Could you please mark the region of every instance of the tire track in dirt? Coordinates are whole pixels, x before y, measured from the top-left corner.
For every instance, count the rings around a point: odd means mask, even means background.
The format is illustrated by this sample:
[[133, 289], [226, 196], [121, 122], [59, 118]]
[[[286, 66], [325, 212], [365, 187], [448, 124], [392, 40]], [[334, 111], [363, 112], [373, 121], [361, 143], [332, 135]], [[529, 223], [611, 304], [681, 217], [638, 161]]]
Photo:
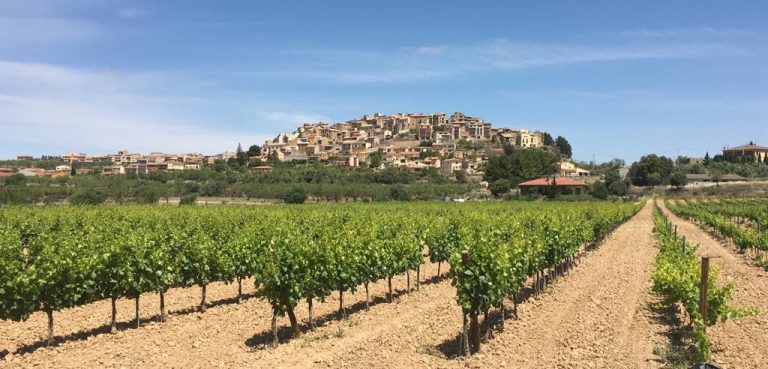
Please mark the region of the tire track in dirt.
[[768, 343], [766, 339], [768, 332], [768, 272], [758, 267], [750, 265], [750, 261], [729, 248], [693, 223], [678, 217], [669, 211], [661, 200], [659, 204], [668, 215], [671, 221], [678, 226], [679, 233], [686, 236], [688, 241], [699, 245], [698, 254], [712, 256], [711, 263], [721, 271], [720, 276], [722, 283], [735, 283], [732, 298], [732, 306], [739, 308], [759, 308], [759, 313], [754, 316], [735, 319], [708, 328], [708, 332], [713, 342], [713, 359], [725, 369], [732, 368], [768, 368]]

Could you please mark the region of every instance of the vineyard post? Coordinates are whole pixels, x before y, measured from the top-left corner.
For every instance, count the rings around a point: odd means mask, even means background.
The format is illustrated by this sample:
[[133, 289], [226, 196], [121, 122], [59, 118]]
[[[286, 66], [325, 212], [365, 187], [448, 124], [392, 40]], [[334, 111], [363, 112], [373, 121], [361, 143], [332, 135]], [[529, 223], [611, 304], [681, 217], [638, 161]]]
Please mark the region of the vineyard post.
[[307, 297], [308, 313], [308, 319], [310, 331], [315, 329], [315, 325], [313, 317], [313, 301], [312, 297]]
[[161, 290], [160, 295], [160, 321], [164, 323], [167, 319], [166, 311], [165, 306], [165, 294]]
[[278, 338], [277, 321], [278, 311], [276, 306], [273, 306], [273, 314], [272, 318], [271, 325], [273, 336], [273, 340], [272, 345], [273, 347], [277, 347], [279, 340], [278, 342]]
[[237, 278], [238, 288], [238, 303], [242, 303], [243, 298], [242, 291], [242, 278], [238, 276]]
[[416, 273], [416, 291], [420, 291], [420, 271], [421, 263], [417, 266]]
[[204, 284], [201, 287], [201, 295], [200, 312], [205, 313], [207, 309], [206, 302], [206, 294], [207, 286], [208, 285]]
[[682, 251], [683, 255], [685, 254], [686, 242], [686, 236], [683, 236], [682, 243]]
[[678, 230], [678, 226], [676, 224], [674, 227], [674, 238], [677, 239]]
[[406, 288], [407, 293], [410, 293], [410, 271], [408, 270], [406, 270], [407, 284], [407, 290]]
[[45, 311], [47, 315], [48, 319], [48, 331], [47, 346], [51, 346], [53, 342], [53, 309], [49, 308], [46, 308]]
[[462, 328], [460, 340], [460, 352], [465, 356], [470, 356], [469, 344], [468, 333], [468, 314], [466, 309], [462, 309], [462, 313], [463, 319], [462, 324]]
[[700, 293], [700, 299], [699, 303], [700, 309], [700, 313], [706, 329], [707, 316], [708, 312], [707, 299], [708, 289], [709, 269], [709, 265], [710, 257], [704, 256], [701, 260], [701, 270]]
[[117, 314], [116, 307], [116, 299], [113, 295], [113, 297], [111, 297], [111, 307], [112, 311], [111, 316], [111, 322], [110, 333], [115, 333], [117, 329], [116, 322], [116, 312]]
[[140, 320], [140, 305], [139, 307], [140, 299], [140, 295], [137, 295], [135, 299], [135, 310], [136, 328], [140, 328], [141, 323]]
[[[470, 348], [472, 353], [480, 352], [480, 329], [478, 319], [478, 314], [474, 310], [470, 310], [470, 321], [469, 334]], [[461, 253], [462, 260], [462, 264], [467, 268], [470, 264], [470, 256], [469, 251], [465, 250]]]

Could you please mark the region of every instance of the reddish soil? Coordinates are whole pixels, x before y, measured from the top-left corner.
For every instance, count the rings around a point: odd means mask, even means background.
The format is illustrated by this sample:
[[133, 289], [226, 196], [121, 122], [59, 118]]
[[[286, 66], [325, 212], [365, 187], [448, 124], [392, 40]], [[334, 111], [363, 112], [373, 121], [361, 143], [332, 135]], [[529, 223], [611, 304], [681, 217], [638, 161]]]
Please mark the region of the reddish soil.
[[[102, 367], [117, 368], [140, 367], [202, 368], [217, 367], [292, 368], [466, 368], [504, 367], [513, 368], [654, 368], [664, 365], [653, 356], [653, 347], [666, 345], [666, 326], [659, 322], [647, 306], [657, 300], [650, 292], [655, 253], [650, 205], [611, 234], [598, 249], [585, 256], [577, 267], [550, 285], [543, 295], [529, 299], [519, 306], [519, 319], [508, 318], [504, 332], [495, 331], [480, 353], [468, 359], [456, 358], [462, 314], [455, 301], [455, 291], [447, 279], [422, 283], [420, 291], [404, 292], [406, 276], [399, 276], [393, 282], [401, 295], [392, 303], [385, 303], [386, 281], [372, 285], [371, 294], [376, 301], [369, 311], [364, 310], [364, 290], [345, 295], [350, 318], [337, 322], [338, 294], [315, 306], [315, 315], [323, 320], [317, 329], [273, 348], [264, 345], [271, 339], [269, 304], [253, 297], [240, 304], [227, 300], [234, 298], [237, 286], [220, 284], [209, 285], [208, 296], [215, 303], [205, 314], [193, 311], [199, 300], [199, 288], [177, 289], [167, 294], [166, 303], [171, 312], [169, 321], [163, 324], [156, 322], [159, 297], [151, 293], [141, 298], [142, 317], [148, 319], [140, 329], [129, 328], [133, 313], [133, 301], [121, 300], [118, 305], [120, 329], [116, 334], [108, 333], [110, 308], [107, 300], [55, 313], [55, 330], [59, 343], [50, 349], [41, 346], [46, 330], [45, 314], [37, 313], [24, 323], [0, 322], [0, 350], [6, 348], [13, 352], [0, 362], [0, 367], [52, 367], [61, 368]], [[435, 277], [437, 265], [427, 264], [422, 269], [422, 280]], [[298, 319], [306, 322], [306, 304], [301, 304], [297, 312]], [[286, 318], [279, 320], [284, 341], [288, 335]], [[254, 292], [249, 283], [246, 292]], [[20, 348], [24, 353], [13, 353]]]
[[724, 283], [735, 283], [732, 298], [732, 306], [738, 308], [759, 308], [759, 313], [753, 316], [729, 320], [709, 328], [708, 333], [713, 341], [713, 360], [724, 369], [733, 368], [768, 368], [768, 341], [766, 334], [768, 330], [768, 273], [765, 269], [754, 266], [750, 260], [741, 255], [694, 224], [678, 217], [667, 210], [662, 201], [658, 203], [669, 216], [670, 220], [677, 225], [679, 233], [683, 235], [693, 244], [699, 244], [698, 253], [712, 257], [711, 262], [720, 272], [720, 280]]

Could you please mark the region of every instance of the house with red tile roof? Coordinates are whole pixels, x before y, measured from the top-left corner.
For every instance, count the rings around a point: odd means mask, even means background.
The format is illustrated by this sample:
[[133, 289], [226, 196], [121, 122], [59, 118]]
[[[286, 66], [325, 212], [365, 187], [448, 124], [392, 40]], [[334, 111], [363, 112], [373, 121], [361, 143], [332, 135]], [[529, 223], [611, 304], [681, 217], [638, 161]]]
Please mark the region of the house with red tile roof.
[[536, 179], [521, 183], [518, 185], [522, 194], [527, 194], [535, 192], [544, 194], [548, 194], [553, 186], [558, 189], [558, 193], [571, 192], [575, 194], [585, 194], [587, 189], [587, 184], [583, 181], [577, 179], [566, 177], [553, 177], [555, 176]]

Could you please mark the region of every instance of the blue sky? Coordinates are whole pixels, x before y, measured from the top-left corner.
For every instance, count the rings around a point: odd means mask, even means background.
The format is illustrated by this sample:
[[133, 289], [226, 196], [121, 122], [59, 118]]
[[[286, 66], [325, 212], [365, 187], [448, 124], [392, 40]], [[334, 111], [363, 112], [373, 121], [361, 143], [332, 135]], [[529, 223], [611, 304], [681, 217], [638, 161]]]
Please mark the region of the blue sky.
[[763, 1], [425, 1], [238, 1], [0, 0], [0, 158], [82, 151], [99, 155], [117, 150], [215, 153], [259, 142], [308, 121], [344, 121], [368, 113], [459, 111], [482, 117], [498, 126], [544, 130], [570, 139], [576, 159], [606, 161], [616, 156], [631, 162], [646, 153], [701, 155], [752, 140], [768, 146], [768, 4]]

